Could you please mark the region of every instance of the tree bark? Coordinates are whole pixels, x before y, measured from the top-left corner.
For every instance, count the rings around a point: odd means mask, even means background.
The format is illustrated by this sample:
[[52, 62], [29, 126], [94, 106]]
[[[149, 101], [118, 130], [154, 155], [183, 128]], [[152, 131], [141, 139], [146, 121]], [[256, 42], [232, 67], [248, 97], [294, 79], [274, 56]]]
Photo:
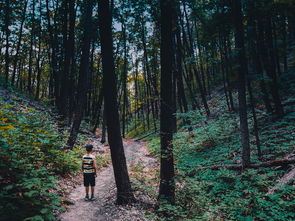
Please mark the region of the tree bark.
[[10, 22], [10, 2], [11, 4], [10, 0], [6, 0], [5, 3], [5, 16], [4, 20], [5, 20], [4, 24], [5, 36], [5, 40], [6, 44], [5, 49], [5, 82], [4, 86], [6, 87], [8, 86], [9, 72], [9, 64], [10, 60], [9, 55], [9, 44], [10, 28], [9, 30]]
[[238, 68], [237, 66], [238, 80], [238, 91], [239, 105], [240, 127], [242, 147], [242, 165], [247, 168], [250, 164], [250, 152], [249, 133], [247, 117], [246, 89], [246, 78], [248, 70], [247, 69], [247, 63], [245, 54], [244, 37], [243, 14], [242, 16], [241, 0], [233, 0], [232, 4], [233, 8], [233, 14], [235, 29], [235, 43], [237, 54], [237, 60]]
[[173, 152], [173, 146], [172, 142], [173, 138], [173, 100], [173, 96], [172, 94], [173, 90], [172, 85], [173, 87], [172, 77], [174, 64], [174, 53], [173, 42], [174, 34], [172, 29], [175, 27], [176, 21], [175, 16], [173, 16], [175, 12], [175, 2], [172, 0], [160, 0], [160, 6], [161, 14], [160, 18], [161, 28], [161, 57], [160, 55], [161, 63], [161, 89], [160, 96], [161, 100], [160, 121], [160, 131], [161, 149], [160, 172], [159, 200], [166, 200], [171, 203], [175, 203], [175, 190]]
[[11, 81], [11, 85], [13, 86], [15, 82], [16, 72], [19, 53], [21, 45], [22, 38], [23, 34], [23, 28], [26, 16], [26, 13], [28, 0], [26, 0], [24, 4], [24, 6], [23, 10], [21, 23], [19, 32], [17, 45], [16, 48], [16, 53], [14, 57], [13, 64], [13, 69]]
[[67, 148], [72, 149], [76, 141], [80, 126], [83, 116], [84, 109], [86, 104], [86, 97], [88, 88], [89, 68], [90, 45], [92, 37], [92, 13], [94, 4], [94, 0], [85, 0], [84, 4], [83, 13], [82, 23], [83, 31], [82, 50], [80, 67], [79, 74], [79, 78], [77, 92], [77, 104], [74, 113], [74, 119], [70, 134], [67, 143]]
[[[36, 87], [35, 100], [37, 100], [39, 99], [40, 89], [41, 79], [42, 65], [43, 61], [41, 61], [41, 58], [42, 52], [41, 54], [42, 49], [41, 47], [42, 41], [41, 24], [41, 20], [39, 20], [39, 31], [38, 47], [38, 51], [36, 63], [37, 67], [37, 78]], [[39, 0], [40, 5], [42, 0]], [[40, 14], [41, 12], [41, 5], [40, 6]], [[41, 62], [41, 65], [40, 63]]]
[[108, 140], [110, 147], [111, 151], [111, 155], [114, 172], [115, 180], [117, 188], [117, 204], [125, 204], [133, 201], [134, 199], [129, 178], [123, 144], [120, 129], [119, 115], [118, 110], [117, 99], [117, 95], [116, 78], [114, 66], [113, 48], [112, 29], [112, 18], [109, 0], [99, 2], [99, 28], [101, 40], [102, 65], [103, 69], [103, 80], [104, 96], [106, 115], [106, 122], [108, 134]]
[[47, 26], [49, 34], [49, 42], [51, 47], [51, 51], [50, 55], [51, 67], [50, 66], [51, 72], [51, 79], [53, 86], [53, 93], [55, 100], [55, 102], [54, 102], [58, 110], [60, 110], [59, 93], [59, 88], [60, 84], [59, 77], [57, 71], [57, 52], [56, 47], [57, 43], [56, 34], [53, 32], [55, 31], [54, 27], [51, 23], [51, 12], [49, 6], [49, 0], [46, 0], [46, 10]]
[[33, 47], [34, 43], [35, 21], [35, 0], [33, 0], [32, 4], [33, 8], [32, 9], [32, 13], [31, 17], [32, 21], [30, 44], [29, 57], [29, 62], [28, 66], [29, 66], [28, 74], [28, 78], [27, 89], [30, 94], [32, 91], [32, 78], [33, 54]]
[[123, 18], [122, 19], [122, 23], [123, 41], [124, 61], [123, 66], [122, 79], [123, 83], [122, 87], [123, 93], [123, 102], [122, 121], [122, 134], [123, 138], [125, 138], [126, 128], [126, 117], [127, 99], [128, 99], [127, 92], [127, 69], [128, 63], [127, 56], [127, 44], [126, 33], [126, 29], [125, 24]]
[[100, 121], [101, 109], [103, 101], [103, 88], [101, 88], [99, 94], [98, 102], [97, 104], [97, 108], [95, 112], [94, 113], [95, 117], [96, 115], [95, 122], [94, 126], [92, 130], [92, 131], [95, 135], [95, 133]]
[[[69, 117], [69, 111], [70, 105], [69, 96], [73, 96], [69, 93], [70, 82], [71, 80], [72, 71], [71, 69], [73, 60], [75, 45], [75, 21], [76, 17], [75, 4], [75, 0], [67, 0], [64, 4], [68, 4], [65, 10], [67, 13], [64, 14], [69, 14], [69, 21], [66, 20], [65, 28], [64, 32], [64, 62], [63, 75], [61, 91], [61, 97], [63, 105], [61, 105], [61, 113], [65, 118]], [[69, 22], [69, 28], [67, 24]]]

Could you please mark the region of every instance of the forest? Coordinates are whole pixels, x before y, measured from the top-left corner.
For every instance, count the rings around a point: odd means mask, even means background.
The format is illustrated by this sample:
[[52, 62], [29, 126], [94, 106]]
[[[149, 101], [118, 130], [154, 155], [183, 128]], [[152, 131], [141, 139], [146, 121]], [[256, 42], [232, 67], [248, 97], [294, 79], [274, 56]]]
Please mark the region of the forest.
[[[178, 220], [239, 220], [243, 221], [266, 220], [295, 220], [295, 4], [294, 0], [63, 0], [0, 0], [0, 221], [41, 221], [120, 220], [124, 221], [149, 220], [161, 221]], [[98, 172], [95, 189], [97, 196], [93, 202], [83, 201], [84, 193], [80, 160], [85, 153], [85, 144], [93, 144]]]

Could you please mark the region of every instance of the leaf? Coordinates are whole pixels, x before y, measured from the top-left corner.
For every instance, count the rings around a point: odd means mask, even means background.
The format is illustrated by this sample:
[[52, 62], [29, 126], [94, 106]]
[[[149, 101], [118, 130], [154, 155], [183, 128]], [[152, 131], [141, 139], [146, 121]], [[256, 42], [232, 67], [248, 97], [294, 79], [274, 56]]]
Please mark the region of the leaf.
[[14, 185], [9, 185], [7, 186], [6, 186], [2, 189], [6, 190], [10, 190], [14, 188]]
[[40, 210], [40, 213], [43, 214], [49, 213], [51, 211], [47, 208], [44, 208]]

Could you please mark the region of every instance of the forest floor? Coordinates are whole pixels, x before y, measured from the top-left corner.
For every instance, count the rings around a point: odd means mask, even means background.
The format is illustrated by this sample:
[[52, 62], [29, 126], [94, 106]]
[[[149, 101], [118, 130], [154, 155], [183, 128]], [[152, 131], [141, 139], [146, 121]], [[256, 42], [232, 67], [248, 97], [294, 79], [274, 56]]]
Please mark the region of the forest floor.
[[[101, 220], [105, 221], [110, 220], [114, 221], [119, 220], [131, 221], [145, 220], [144, 215], [148, 208], [152, 208], [153, 201], [150, 197], [143, 195], [139, 192], [135, 192], [135, 196], [137, 200], [135, 204], [124, 206], [115, 205], [116, 195], [116, 189], [112, 165], [103, 168], [99, 171], [96, 179], [95, 194], [95, 199], [92, 201], [84, 201], [85, 193], [85, 189], [82, 183], [72, 190], [68, 197], [69, 202], [72, 204], [66, 210], [58, 216], [58, 220], [63, 221], [79, 221], [83, 220], [92, 221], [97, 221]], [[139, 163], [146, 169], [155, 168], [156, 160], [148, 154], [145, 142], [140, 142], [132, 140], [124, 140], [124, 146], [126, 158], [129, 170], [135, 165]], [[109, 147], [106, 145], [102, 145], [97, 138], [92, 138], [88, 142], [94, 145], [94, 154], [104, 153], [109, 151]], [[77, 180], [81, 180], [81, 174], [77, 176]]]

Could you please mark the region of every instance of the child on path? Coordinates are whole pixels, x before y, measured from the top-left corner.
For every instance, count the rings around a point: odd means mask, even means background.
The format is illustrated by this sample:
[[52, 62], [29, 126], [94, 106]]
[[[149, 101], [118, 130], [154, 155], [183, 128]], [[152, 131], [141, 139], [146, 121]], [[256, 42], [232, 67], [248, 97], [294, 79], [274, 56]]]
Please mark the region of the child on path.
[[94, 198], [95, 176], [96, 178], [96, 159], [94, 155], [92, 153], [93, 145], [89, 144], [88, 143], [85, 147], [87, 153], [83, 156], [82, 161], [82, 167], [84, 179], [84, 184], [86, 193], [85, 200], [88, 200], [89, 198], [89, 186], [91, 186], [91, 198], [89, 199], [93, 200]]

